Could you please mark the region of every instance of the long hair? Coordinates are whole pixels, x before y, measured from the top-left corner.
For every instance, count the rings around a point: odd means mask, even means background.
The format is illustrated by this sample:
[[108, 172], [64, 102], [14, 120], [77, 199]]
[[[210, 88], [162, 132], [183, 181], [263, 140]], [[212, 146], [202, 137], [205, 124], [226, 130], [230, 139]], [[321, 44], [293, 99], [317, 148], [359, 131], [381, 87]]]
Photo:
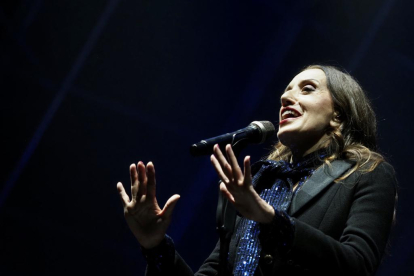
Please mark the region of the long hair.
[[[340, 127], [335, 129], [329, 129], [327, 133], [329, 136], [328, 141], [320, 144], [325, 148], [327, 154], [323, 161], [328, 165], [333, 161], [337, 159], [343, 159], [352, 160], [356, 163], [351, 170], [336, 181], [344, 179], [357, 170], [363, 172], [369, 172], [375, 169], [384, 159], [379, 153], [375, 152], [377, 147], [376, 138], [376, 117], [370, 102], [363, 90], [356, 80], [347, 73], [333, 66], [317, 65], [310, 65], [300, 72], [310, 69], [320, 69], [325, 73], [327, 81], [327, 87], [333, 100], [334, 108], [338, 115], [337, 119], [341, 122]], [[289, 161], [293, 155], [290, 149], [279, 141], [275, 146], [267, 159]]]

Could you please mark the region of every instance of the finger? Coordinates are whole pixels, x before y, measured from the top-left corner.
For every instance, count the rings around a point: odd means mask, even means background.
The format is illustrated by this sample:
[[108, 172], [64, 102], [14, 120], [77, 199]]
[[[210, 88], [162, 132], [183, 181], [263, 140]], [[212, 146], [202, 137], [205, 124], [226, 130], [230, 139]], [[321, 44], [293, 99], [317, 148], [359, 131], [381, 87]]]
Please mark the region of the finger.
[[253, 184], [252, 183], [251, 167], [250, 160], [250, 156], [246, 156], [244, 160], [244, 184], [249, 185]]
[[228, 184], [229, 183], [229, 179], [228, 178], [224, 173], [220, 164], [216, 157], [213, 155], [211, 155], [211, 159], [210, 157], [211, 162], [217, 173], [219, 177], [223, 182]]
[[[233, 178], [237, 181], [243, 180], [243, 175], [238, 163], [237, 159], [230, 145], [226, 145], [226, 152], [228, 161], [232, 169]], [[241, 185], [244, 182], [240, 182]]]
[[147, 191], [146, 193], [149, 198], [154, 198], [156, 194], [156, 185], [155, 172], [155, 168], [153, 163], [152, 162], [148, 162], [147, 167]]
[[117, 185], [117, 189], [119, 193], [123, 207], [125, 207], [130, 201], [129, 197], [126, 192], [121, 182], [118, 182]]
[[228, 179], [232, 179], [233, 177], [231, 167], [227, 161], [225, 157], [222, 153], [218, 145], [216, 144], [213, 148], [213, 150], [214, 154], [220, 165], [223, 172], [227, 177]]
[[176, 204], [180, 198], [180, 195], [176, 194], [169, 198], [164, 207], [161, 213], [159, 214], [161, 215], [167, 219], [171, 218], [173, 210]]
[[139, 161], [137, 165], [138, 179], [138, 185], [137, 198], [141, 198], [144, 195], [146, 195], [147, 177], [146, 168], [143, 162], [141, 161]]
[[220, 190], [227, 199], [233, 204], [235, 203], [234, 197], [229, 191], [226, 185], [222, 182], [220, 184]]
[[138, 174], [137, 169], [135, 164], [131, 164], [130, 167], [130, 173], [131, 191], [131, 195], [134, 201], [137, 196], [138, 191], [139, 187], [138, 178]]

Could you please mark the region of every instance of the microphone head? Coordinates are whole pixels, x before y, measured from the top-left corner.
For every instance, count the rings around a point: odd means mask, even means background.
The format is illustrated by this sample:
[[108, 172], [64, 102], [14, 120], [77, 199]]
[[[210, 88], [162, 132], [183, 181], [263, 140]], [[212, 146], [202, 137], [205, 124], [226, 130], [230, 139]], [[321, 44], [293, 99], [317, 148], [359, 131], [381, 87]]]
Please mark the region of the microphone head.
[[257, 128], [260, 131], [261, 139], [258, 143], [262, 143], [271, 138], [275, 133], [276, 132], [275, 129], [274, 125], [269, 121], [253, 121], [250, 125]]

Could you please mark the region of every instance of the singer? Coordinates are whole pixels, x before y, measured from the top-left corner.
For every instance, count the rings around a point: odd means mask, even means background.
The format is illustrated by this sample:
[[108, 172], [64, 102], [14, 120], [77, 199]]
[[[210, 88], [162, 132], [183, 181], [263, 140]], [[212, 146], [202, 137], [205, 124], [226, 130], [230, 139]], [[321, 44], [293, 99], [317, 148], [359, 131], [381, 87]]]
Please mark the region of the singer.
[[[348, 74], [332, 66], [311, 65], [306, 68], [293, 78], [281, 96], [281, 106], [279, 117], [278, 142], [267, 158], [251, 165], [250, 157], [246, 156], [240, 167], [230, 145], [226, 146], [224, 153], [215, 145], [211, 161], [221, 181], [219, 189], [240, 214], [236, 222], [236, 228], [230, 243], [226, 275], [371, 275], [375, 273], [383, 257], [394, 218], [397, 194], [396, 189], [397, 185], [393, 169], [376, 150], [376, 118], [369, 101], [359, 84]], [[127, 194], [122, 184], [118, 182], [117, 187], [124, 209], [125, 218], [132, 232], [140, 244], [148, 265], [146, 275], [217, 275], [219, 266], [219, 243], [196, 274], [194, 274], [175, 250], [172, 239], [166, 234], [174, 207], [180, 195], [173, 195], [161, 210], [157, 202], [155, 191], [155, 169], [151, 161], [146, 165], [141, 161], [130, 166], [131, 188], [131, 199]]]

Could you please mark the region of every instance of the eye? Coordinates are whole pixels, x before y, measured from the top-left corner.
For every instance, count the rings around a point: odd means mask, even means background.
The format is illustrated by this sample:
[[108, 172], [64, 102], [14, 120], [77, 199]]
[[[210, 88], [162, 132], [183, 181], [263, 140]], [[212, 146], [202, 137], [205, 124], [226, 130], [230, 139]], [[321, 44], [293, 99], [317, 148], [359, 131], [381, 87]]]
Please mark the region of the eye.
[[307, 84], [309, 85], [305, 85], [302, 89], [302, 91], [308, 92], [312, 92], [316, 90], [316, 89], [313, 85]]

